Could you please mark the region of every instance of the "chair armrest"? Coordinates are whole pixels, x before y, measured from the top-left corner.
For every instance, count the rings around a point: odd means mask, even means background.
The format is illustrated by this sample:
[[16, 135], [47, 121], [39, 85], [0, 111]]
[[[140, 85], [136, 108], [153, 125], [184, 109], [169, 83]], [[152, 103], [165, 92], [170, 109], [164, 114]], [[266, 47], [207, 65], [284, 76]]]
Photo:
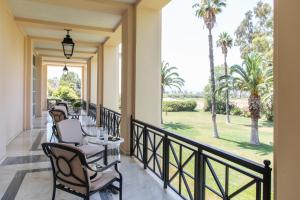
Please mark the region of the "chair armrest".
[[91, 135], [86, 132], [81, 125], [81, 129], [84, 137], [88, 136], [91, 137], [97, 137], [95, 135]]
[[86, 162], [86, 167], [90, 170], [96, 172], [102, 172], [114, 166], [116, 167], [120, 161], [118, 160], [115, 161], [107, 165], [96, 170], [91, 168]]
[[75, 146], [79, 146], [81, 144], [77, 142], [68, 142], [60, 140], [60, 143], [70, 144], [74, 144]]

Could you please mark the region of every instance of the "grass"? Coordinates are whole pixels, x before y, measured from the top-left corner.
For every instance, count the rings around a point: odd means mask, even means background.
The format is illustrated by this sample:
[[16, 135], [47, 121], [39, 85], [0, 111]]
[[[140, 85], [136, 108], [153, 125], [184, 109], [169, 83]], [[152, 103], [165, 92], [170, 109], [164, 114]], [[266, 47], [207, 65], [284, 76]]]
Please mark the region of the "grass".
[[[236, 116], [231, 116], [231, 124], [226, 124], [224, 115], [218, 115], [217, 120], [220, 139], [212, 138], [212, 126], [210, 113], [199, 111], [193, 112], [169, 112], [166, 116], [165, 112], [163, 115], [164, 121], [164, 127], [169, 130], [183, 135], [193, 140], [210, 145], [245, 158], [255, 161], [262, 164], [265, 159], [273, 161], [273, 124], [265, 120], [260, 120], [259, 125], [259, 133], [261, 144], [258, 146], [249, 144], [250, 136], [250, 119], [248, 118]], [[236, 172], [232, 171], [230, 173], [230, 179], [235, 181], [230, 182], [230, 187], [229, 189], [231, 193], [243, 185], [247, 183], [250, 179]], [[255, 187], [251, 187], [235, 199], [246, 200], [255, 199]], [[224, 181], [225, 170], [223, 166], [212, 162], [218, 176], [221, 177], [221, 181]], [[207, 169], [207, 184], [213, 188], [218, 190], [212, 176]], [[185, 170], [192, 173], [193, 171], [193, 160], [186, 166]], [[220, 199], [207, 190], [207, 196], [209, 200]], [[175, 178], [173, 184], [178, 186], [179, 179]], [[187, 158], [190, 153], [184, 153], [183, 157]], [[175, 169], [171, 169], [169, 173], [174, 173]], [[192, 179], [187, 183], [193, 184]], [[175, 160], [172, 157], [170, 161]]]

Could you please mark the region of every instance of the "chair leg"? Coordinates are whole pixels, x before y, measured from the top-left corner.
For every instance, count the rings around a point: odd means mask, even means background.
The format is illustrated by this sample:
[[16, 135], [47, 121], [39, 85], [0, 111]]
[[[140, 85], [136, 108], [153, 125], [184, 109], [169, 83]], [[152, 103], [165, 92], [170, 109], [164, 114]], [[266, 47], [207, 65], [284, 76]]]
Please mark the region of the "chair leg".
[[56, 192], [56, 188], [54, 183], [53, 188], [52, 200], [55, 200]]
[[120, 183], [119, 188], [120, 186], [119, 196], [119, 200], [122, 200], [122, 177], [120, 177]]
[[89, 194], [84, 200], [90, 200]]

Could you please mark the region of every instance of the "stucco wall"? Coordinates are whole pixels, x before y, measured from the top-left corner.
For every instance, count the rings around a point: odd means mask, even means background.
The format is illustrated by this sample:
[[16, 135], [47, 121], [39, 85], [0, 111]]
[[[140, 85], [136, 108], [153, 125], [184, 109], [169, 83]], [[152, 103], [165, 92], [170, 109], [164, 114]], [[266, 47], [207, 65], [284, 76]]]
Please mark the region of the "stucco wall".
[[118, 46], [104, 46], [104, 87], [103, 104], [104, 106], [113, 110], [118, 111], [119, 95], [119, 64], [118, 58], [119, 60], [118, 53]]
[[160, 10], [157, 10], [145, 8], [137, 8], [136, 41], [136, 95], [135, 116], [136, 118], [154, 125], [160, 125], [161, 121], [161, 106], [160, 102], [161, 94], [160, 82], [161, 76], [161, 50], [161, 14]]
[[92, 103], [97, 104], [97, 58], [98, 57], [94, 56], [91, 61], [91, 100], [90, 98], [91, 102]]
[[300, 15], [299, 11], [300, 5], [300, 0], [283, 0], [285, 1], [276, 0], [275, 3], [275, 59], [275, 135], [275, 189], [277, 196], [276, 200], [293, 200], [300, 199], [299, 195], [300, 183], [299, 185], [300, 175], [300, 147], [299, 143], [300, 139], [300, 130], [299, 123], [300, 119], [299, 115], [300, 111], [300, 63], [299, 59], [300, 31]]
[[19, 30], [14, 22], [13, 18], [7, 6], [3, 0], [0, 0], [0, 103], [1, 107], [0, 116], [0, 160], [5, 154], [6, 144], [13, 139], [16, 135], [22, 131], [23, 127], [23, 90], [24, 80], [23, 76], [24, 70], [24, 36]]

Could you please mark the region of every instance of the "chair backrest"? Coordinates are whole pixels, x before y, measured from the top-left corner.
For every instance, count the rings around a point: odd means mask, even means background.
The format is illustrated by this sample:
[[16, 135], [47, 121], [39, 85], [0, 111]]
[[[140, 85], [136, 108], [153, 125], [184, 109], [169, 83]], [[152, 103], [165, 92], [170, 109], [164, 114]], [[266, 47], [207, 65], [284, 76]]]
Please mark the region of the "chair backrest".
[[61, 105], [56, 105], [55, 104], [54, 109], [63, 111], [65, 114], [65, 116], [68, 116], [68, 112], [65, 106]]
[[64, 120], [58, 123], [57, 124], [57, 129], [59, 138], [63, 141], [67, 142], [71, 142], [82, 143], [83, 137], [83, 133], [81, 125], [79, 120], [75, 119], [66, 119], [68, 120]]
[[67, 117], [64, 111], [63, 111], [59, 109], [51, 108], [53, 109], [49, 110], [49, 113], [52, 119], [54, 124], [55, 124], [63, 120], [67, 119]]
[[85, 157], [81, 150], [73, 146], [65, 144], [57, 143], [43, 143], [42, 146], [44, 153], [49, 157], [51, 162], [54, 179], [56, 182], [61, 184], [71, 189], [84, 195], [89, 194], [90, 182], [86, 166], [87, 166]]
[[66, 102], [62, 101], [63, 102], [59, 102], [55, 105], [60, 106], [64, 106], [68, 114], [69, 110], [68, 105]]

